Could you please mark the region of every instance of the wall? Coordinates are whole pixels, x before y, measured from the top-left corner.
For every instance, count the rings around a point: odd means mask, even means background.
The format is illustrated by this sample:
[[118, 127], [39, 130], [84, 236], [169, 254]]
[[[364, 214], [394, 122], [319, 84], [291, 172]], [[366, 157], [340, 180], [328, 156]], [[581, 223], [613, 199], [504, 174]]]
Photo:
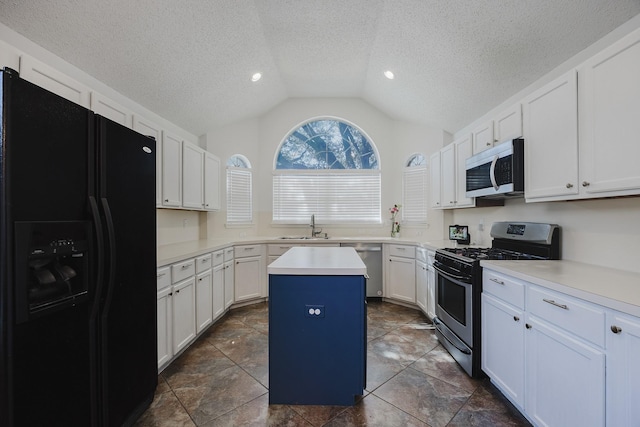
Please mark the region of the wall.
[[[223, 164], [230, 155], [237, 153], [245, 155], [252, 164], [254, 176], [254, 226], [246, 228], [226, 228], [225, 223], [225, 200], [222, 201], [223, 210], [208, 214], [208, 237], [224, 236], [237, 237], [248, 235], [278, 236], [283, 235], [307, 235], [310, 231], [306, 226], [288, 227], [271, 225], [272, 203], [272, 173], [276, 151], [285, 136], [308, 119], [327, 117], [338, 117], [356, 125], [364, 131], [377, 147], [382, 175], [382, 196], [383, 220], [388, 221], [386, 213], [388, 208], [401, 201], [401, 175], [404, 162], [413, 153], [420, 152], [426, 155], [438, 149], [451, 140], [451, 136], [441, 130], [393, 120], [361, 99], [343, 98], [298, 98], [286, 100], [264, 115], [256, 119], [252, 119], [210, 131], [206, 136], [206, 148], [220, 157]], [[390, 224], [375, 226], [341, 227], [324, 227], [324, 231], [334, 236], [387, 236]], [[429, 226], [407, 227], [403, 229], [405, 236], [439, 236], [442, 225], [442, 211], [431, 211], [429, 215]]]

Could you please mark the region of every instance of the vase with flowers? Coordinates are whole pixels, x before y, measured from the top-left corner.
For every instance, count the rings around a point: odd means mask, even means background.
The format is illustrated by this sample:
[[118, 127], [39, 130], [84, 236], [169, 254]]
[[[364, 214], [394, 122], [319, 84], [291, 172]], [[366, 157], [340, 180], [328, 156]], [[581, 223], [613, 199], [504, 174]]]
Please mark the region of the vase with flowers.
[[396, 204], [395, 203], [393, 207], [389, 209], [391, 216], [391, 237], [399, 237], [400, 231], [400, 223], [398, 219], [396, 219], [401, 207], [401, 205]]

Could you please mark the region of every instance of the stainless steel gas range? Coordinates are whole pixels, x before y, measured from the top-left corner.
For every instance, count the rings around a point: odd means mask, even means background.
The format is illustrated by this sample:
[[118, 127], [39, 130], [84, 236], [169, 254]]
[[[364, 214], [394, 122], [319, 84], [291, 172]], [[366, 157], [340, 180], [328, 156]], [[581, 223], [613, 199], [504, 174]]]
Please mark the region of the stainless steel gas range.
[[492, 226], [490, 235], [493, 239], [491, 248], [479, 248], [469, 247], [440, 249], [436, 251], [434, 266], [436, 273], [436, 281], [435, 292], [436, 302], [434, 323], [437, 337], [442, 344], [471, 377], [482, 377], [481, 367], [480, 342], [482, 275], [481, 260], [530, 260], [534, 259], [552, 260], [560, 258], [560, 226], [553, 224], [522, 222], [496, 222]]

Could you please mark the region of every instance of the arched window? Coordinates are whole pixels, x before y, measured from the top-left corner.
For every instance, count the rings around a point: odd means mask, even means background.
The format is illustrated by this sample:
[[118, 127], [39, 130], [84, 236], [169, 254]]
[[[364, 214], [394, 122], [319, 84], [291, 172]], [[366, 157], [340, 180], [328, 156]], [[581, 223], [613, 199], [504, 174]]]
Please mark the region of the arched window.
[[405, 164], [405, 168], [403, 172], [402, 213], [402, 218], [403, 222], [411, 224], [411, 223], [418, 224], [426, 223], [427, 219], [427, 188], [428, 184], [427, 171], [427, 162], [425, 156], [420, 153], [415, 153], [409, 157]]
[[228, 159], [226, 163], [226, 174], [227, 220], [227, 224], [233, 225], [248, 224], [252, 223], [252, 176], [251, 165], [248, 159], [244, 156], [236, 154]]
[[273, 221], [288, 224], [303, 224], [308, 222], [311, 215], [315, 213], [316, 221], [327, 224], [345, 223], [381, 223], [380, 197], [381, 188], [378, 156], [375, 147], [362, 130], [339, 119], [328, 118], [309, 121], [296, 128], [285, 137], [276, 154], [273, 181]]

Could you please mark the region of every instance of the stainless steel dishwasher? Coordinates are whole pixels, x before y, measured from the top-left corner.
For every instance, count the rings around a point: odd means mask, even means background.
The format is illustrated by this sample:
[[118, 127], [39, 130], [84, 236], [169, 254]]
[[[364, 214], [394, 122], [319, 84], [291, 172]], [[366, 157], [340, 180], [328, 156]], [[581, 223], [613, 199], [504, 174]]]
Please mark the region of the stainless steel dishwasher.
[[366, 292], [366, 297], [382, 297], [382, 244], [378, 243], [341, 243], [341, 246], [346, 247], [353, 247], [363, 261], [367, 269]]

